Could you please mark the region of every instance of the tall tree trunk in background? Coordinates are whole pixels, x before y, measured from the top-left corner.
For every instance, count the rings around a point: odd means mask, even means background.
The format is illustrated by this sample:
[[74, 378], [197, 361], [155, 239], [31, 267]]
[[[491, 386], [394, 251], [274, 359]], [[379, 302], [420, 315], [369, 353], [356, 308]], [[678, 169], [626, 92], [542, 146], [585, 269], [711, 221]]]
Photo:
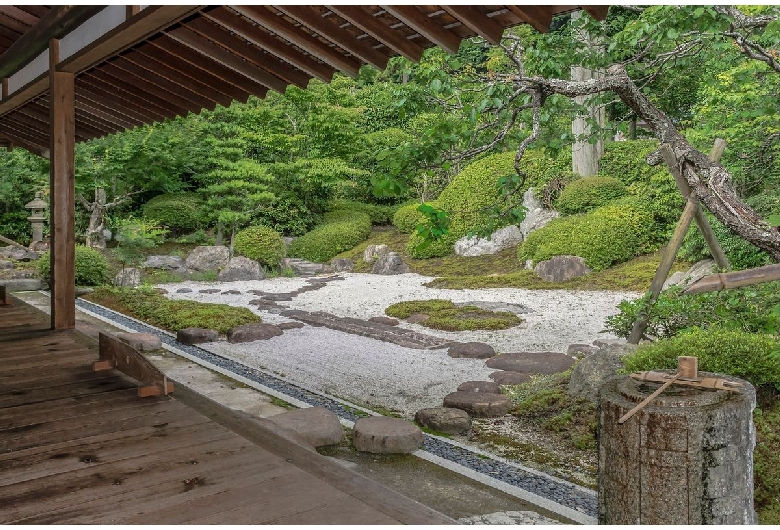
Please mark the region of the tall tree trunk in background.
[[106, 228], [105, 224], [106, 204], [107, 201], [105, 189], [101, 187], [95, 189], [94, 203], [90, 203], [83, 201], [84, 206], [90, 213], [90, 218], [88, 228], [86, 232], [86, 245], [89, 247], [102, 249], [106, 248], [106, 240], [104, 232]]
[[[577, 114], [572, 123], [572, 133], [576, 139], [572, 147], [572, 169], [574, 173], [583, 176], [591, 176], [597, 174], [599, 167], [599, 162], [604, 152], [604, 141], [600, 137], [596, 143], [590, 143], [587, 139], [591, 132], [591, 127], [587, 120], [595, 120], [600, 128], [605, 126], [605, 112], [604, 108], [591, 103], [594, 98], [587, 96], [578, 96], [572, 99], [578, 105], [586, 105], [585, 114]], [[571, 81], [586, 81], [590, 79], [603, 79], [603, 73], [574, 65], [571, 69]], [[593, 41], [588, 34], [584, 36], [587, 44], [598, 46], [598, 43]], [[573, 21], [578, 19], [583, 13], [577, 11], [571, 15]]]

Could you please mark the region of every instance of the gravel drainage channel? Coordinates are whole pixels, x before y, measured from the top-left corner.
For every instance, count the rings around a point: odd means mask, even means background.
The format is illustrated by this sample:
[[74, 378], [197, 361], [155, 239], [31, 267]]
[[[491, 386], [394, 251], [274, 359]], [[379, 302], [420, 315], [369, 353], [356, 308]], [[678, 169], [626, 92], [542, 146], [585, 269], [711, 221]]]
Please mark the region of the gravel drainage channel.
[[[597, 500], [595, 492], [563, 480], [509, 461], [497, 456], [446, 438], [425, 434], [423, 448], [415, 452], [415, 456], [437, 464], [580, 524], [596, 524]], [[235, 361], [214, 354], [196, 346], [184, 345], [177, 342], [173, 334], [83, 299], [77, 299], [76, 304], [79, 309], [101, 320], [128, 331], [153, 333], [159, 336], [167, 350], [237, 380], [258, 390], [299, 407], [319, 406], [334, 412], [345, 426], [351, 427], [358, 418], [379, 414], [369, 410], [328, 395], [293, 384], [261, 370], [250, 368]]]

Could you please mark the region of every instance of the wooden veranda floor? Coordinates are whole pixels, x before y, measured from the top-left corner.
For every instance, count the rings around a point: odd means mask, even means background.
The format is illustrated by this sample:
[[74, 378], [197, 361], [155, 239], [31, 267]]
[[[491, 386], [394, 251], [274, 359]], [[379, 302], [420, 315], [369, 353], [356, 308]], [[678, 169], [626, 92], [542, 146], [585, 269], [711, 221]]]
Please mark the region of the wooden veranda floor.
[[49, 524], [215, 524], [416, 524], [453, 523], [450, 519], [280, 436], [262, 422], [250, 421], [194, 394], [179, 384], [172, 396], [137, 398], [136, 382], [114, 371], [92, 372], [91, 365], [97, 358], [97, 343], [76, 331], [49, 332], [46, 316], [16, 299], [12, 307], [0, 307], [0, 523]]

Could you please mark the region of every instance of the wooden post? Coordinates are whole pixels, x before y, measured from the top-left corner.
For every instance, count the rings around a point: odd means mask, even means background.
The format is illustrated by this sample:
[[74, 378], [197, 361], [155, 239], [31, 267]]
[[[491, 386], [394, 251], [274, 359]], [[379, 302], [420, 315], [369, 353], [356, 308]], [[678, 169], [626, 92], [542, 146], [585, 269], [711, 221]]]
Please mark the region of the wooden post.
[[52, 39], [49, 46], [50, 64], [49, 77], [50, 91], [50, 188], [51, 258], [51, 329], [70, 329], [75, 327], [75, 231], [74, 227], [75, 207], [75, 163], [74, 158], [75, 136], [75, 99], [74, 74], [55, 71], [59, 58], [59, 41]]
[[6, 99], [8, 96], [8, 78], [3, 76], [2, 81], [2, 99]]

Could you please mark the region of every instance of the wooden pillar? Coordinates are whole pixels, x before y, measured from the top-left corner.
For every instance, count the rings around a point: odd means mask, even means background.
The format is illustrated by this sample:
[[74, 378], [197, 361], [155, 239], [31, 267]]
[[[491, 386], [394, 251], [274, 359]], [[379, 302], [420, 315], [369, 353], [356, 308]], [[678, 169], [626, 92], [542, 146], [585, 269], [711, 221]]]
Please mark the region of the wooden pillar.
[[74, 149], [75, 145], [74, 74], [56, 71], [56, 66], [59, 61], [59, 42], [53, 38], [49, 46], [50, 63], [49, 77], [50, 107], [50, 202], [51, 256], [51, 329], [70, 329], [75, 327], [75, 232], [74, 228], [75, 206], [75, 172]]

